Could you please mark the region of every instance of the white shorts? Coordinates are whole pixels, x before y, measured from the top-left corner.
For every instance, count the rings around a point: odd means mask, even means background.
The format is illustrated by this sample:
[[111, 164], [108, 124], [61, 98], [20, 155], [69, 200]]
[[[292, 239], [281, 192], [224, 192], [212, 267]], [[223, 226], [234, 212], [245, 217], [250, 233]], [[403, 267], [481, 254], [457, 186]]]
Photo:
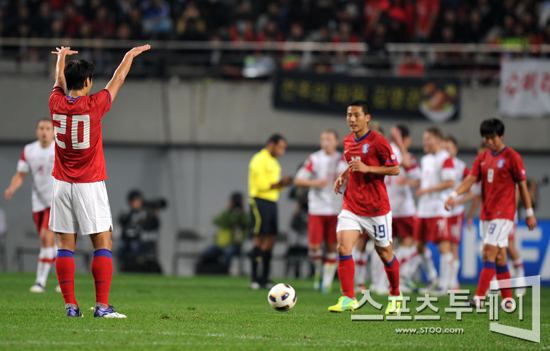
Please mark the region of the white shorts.
[[57, 233], [80, 233], [84, 235], [94, 234], [109, 231], [112, 226], [112, 217], [106, 187], [104, 181], [89, 183], [70, 183], [54, 179], [52, 194], [52, 202], [50, 216], [49, 229]]
[[492, 220], [484, 221], [480, 221], [480, 236], [482, 239], [484, 244], [487, 244], [501, 248], [508, 248], [508, 238], [514, 227], [514, 222], [510, 220], [504, 219], [494, 219]]
[[366, 217], [358, 216], [347, 210], [342, 210], [338, 217], [337, 232], [345, 230], [357, 230], [362, 234], [363, 232], [367, 232], [371, 239], [374, 240], [375, 244], [380, 247], [387, 247], [393, 242], [392, 235], [392, 216], [391, 211], [387, 214], [383, 216], [371, 217]]

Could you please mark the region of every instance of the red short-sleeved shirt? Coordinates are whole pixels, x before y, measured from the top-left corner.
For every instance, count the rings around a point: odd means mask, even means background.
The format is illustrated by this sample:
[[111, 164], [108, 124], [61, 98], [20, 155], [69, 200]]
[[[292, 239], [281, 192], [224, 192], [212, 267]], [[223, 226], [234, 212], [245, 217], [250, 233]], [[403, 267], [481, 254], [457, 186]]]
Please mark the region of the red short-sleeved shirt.
[[516, 183], [522, 180], [526, 179], [526, 172], [520, 155], [516, 151], [506, 146], [503, 150], [496, 154], [488, 150], [478, 155], [473, 164], [471, 174], [481, 181], [481, 195], [482, 199], [481, 220], [503, 219], [514, 220], [516, 209]]
[[101, 133], [101, 119], [111, 107], [111, 99], [109, 91], [105, 89], [93, 95], [73, 98], [67, 96], [61, 87], [55, 86], [52, 91], [49, 101], [50, 113], [54, 125], [55, 143], [55, 162], [52, 174], [54, 178], [62, 181], [74, 183], [88, 183], [100, 181], [107, 179]]
[[[344, 198], [343, 209], [347, 210], [359, 216], [371, 217], [382, 216], [390, 212], [390, 206], [383, 175], [377, 175], [369, 173], [365, 174], [357, 172], [350, 172], [348, 184], [344, 194]], [[356, 140], [353, 133], [345, 137], [343, 141], [344, 147], [344, 156], [347, 163], [356, 158], [360, 158], [361, 162], [369, 166], [391, 166], [398, 165], [397, 159], [393, 152], [389, 142], [381, 135], [373, 131], [369, 131], [360, 140]]]

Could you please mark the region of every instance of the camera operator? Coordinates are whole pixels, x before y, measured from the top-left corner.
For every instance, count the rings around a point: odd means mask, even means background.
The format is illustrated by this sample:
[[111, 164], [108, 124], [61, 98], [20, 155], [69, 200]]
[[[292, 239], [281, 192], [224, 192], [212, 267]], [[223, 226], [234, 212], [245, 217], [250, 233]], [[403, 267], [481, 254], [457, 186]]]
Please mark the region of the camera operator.
[[146, 202], [139, 190], [131, 190], [128, 195], [129, 211], [121, 213], [119, 217], [119, 222], [122, 227], [122, 235], [118, 258], [121, 271], [146, 272], [153, 272], [160, 273], [160, 267], [157, 260], [157, 255], [156, 248], [160, 224], [158, 216], [158, 210], [166, 207], [166, 201], [162, 199]]

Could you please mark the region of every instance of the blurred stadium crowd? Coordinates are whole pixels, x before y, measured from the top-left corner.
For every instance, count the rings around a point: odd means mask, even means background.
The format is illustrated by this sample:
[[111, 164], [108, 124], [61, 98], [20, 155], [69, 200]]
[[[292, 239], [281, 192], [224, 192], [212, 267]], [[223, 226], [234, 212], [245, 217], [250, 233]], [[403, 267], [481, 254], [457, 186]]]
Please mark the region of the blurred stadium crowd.
[[[467, 54], [454, 52], [436, 53], [428, 58], [409, 55], [399, 57], [400, 64], [388, 63], [387, 43], [475, 43], [536, 45], [521, 55], [538, 56], [537, 44], [550, 44], [550, 0], [280, 0], [264, 1], [242, 0], [88, 0], [20, 0], [14, 1], [0, 0], [0, 37], [21, 38], [33, 37], [50, 38], [204, 41], [213, 43], [224, 42], [281, 42], [368, 43], [367, 56], [356, 52], [315, 53], [313, 58], [289, 52], [229, 52], [213, 51], [187, 50], [186, 64], [221, 68], [221, 76], [240, 77], [243, 68], [250, 66], [268, 76], [278, 64], [285, 69], [312, 68], [317, 72], [330, 72], [345, 73], [355, 69], [392, 69], [400, 75], [419, 75], [424, 73], [424, 66], [428, 65], [430, 69], [450, 71], [473, 68], [492, 71], [486, 76], [493, 76], [499, 65], [498, 56], [485, 53]], [[106, 72], [110, 70], [110, 58], [101, 57], [96, 49], [92, 56], [97, 61], [105, 61]], [[23, 51], [23, 61], [34, 53]], [[162, 76], [165, 72], [155, 73]]]
[[550, 43], [550, 1], [534, 0], [359, 0], [352, 1], [322, 0], [284, 0], [268, 1], [234, 0], [191, 1], [181, 0], [117, 0], [113, 1], [97, 0], [24, 0], [12, 1], [2, 0], [0, 4], [0, 36], [7, 37], [82, 38], [125, 39], [167, 39], [197, 41], [217, 39], [227, 41], [294, 41], [355, 42], [366, 41], [374, 49], [390, 42], [458, 43], [508, 42], [523, 43]]

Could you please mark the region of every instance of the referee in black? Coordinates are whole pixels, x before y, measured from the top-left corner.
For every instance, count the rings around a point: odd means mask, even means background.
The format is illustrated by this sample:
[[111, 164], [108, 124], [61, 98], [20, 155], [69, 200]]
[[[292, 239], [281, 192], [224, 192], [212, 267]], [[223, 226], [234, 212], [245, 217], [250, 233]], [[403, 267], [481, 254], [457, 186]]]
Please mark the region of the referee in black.
[[[270, 265], [275, 238], [278, 233], [278, 216], [277, 203], [281, 189], [291, 183], [291, 178], [288, 174], [281, 179], [281, 168], [277, 159], [285, 153], [287, 146], [286, 140], [279, 134], [273, 134], [268, 140], [267, 145], [259, 152], [252, 157], [249, 166], [249, 200], [251, 208], [251, 232], [253, 236], [253, 249], [251, 255], [252, 267], [250, 288], [256, 290], [262, 287], [270, 289], [273, 285], [269, 278]], [[258, 277], [258, 264], [262, 262], [262, 275]]]

